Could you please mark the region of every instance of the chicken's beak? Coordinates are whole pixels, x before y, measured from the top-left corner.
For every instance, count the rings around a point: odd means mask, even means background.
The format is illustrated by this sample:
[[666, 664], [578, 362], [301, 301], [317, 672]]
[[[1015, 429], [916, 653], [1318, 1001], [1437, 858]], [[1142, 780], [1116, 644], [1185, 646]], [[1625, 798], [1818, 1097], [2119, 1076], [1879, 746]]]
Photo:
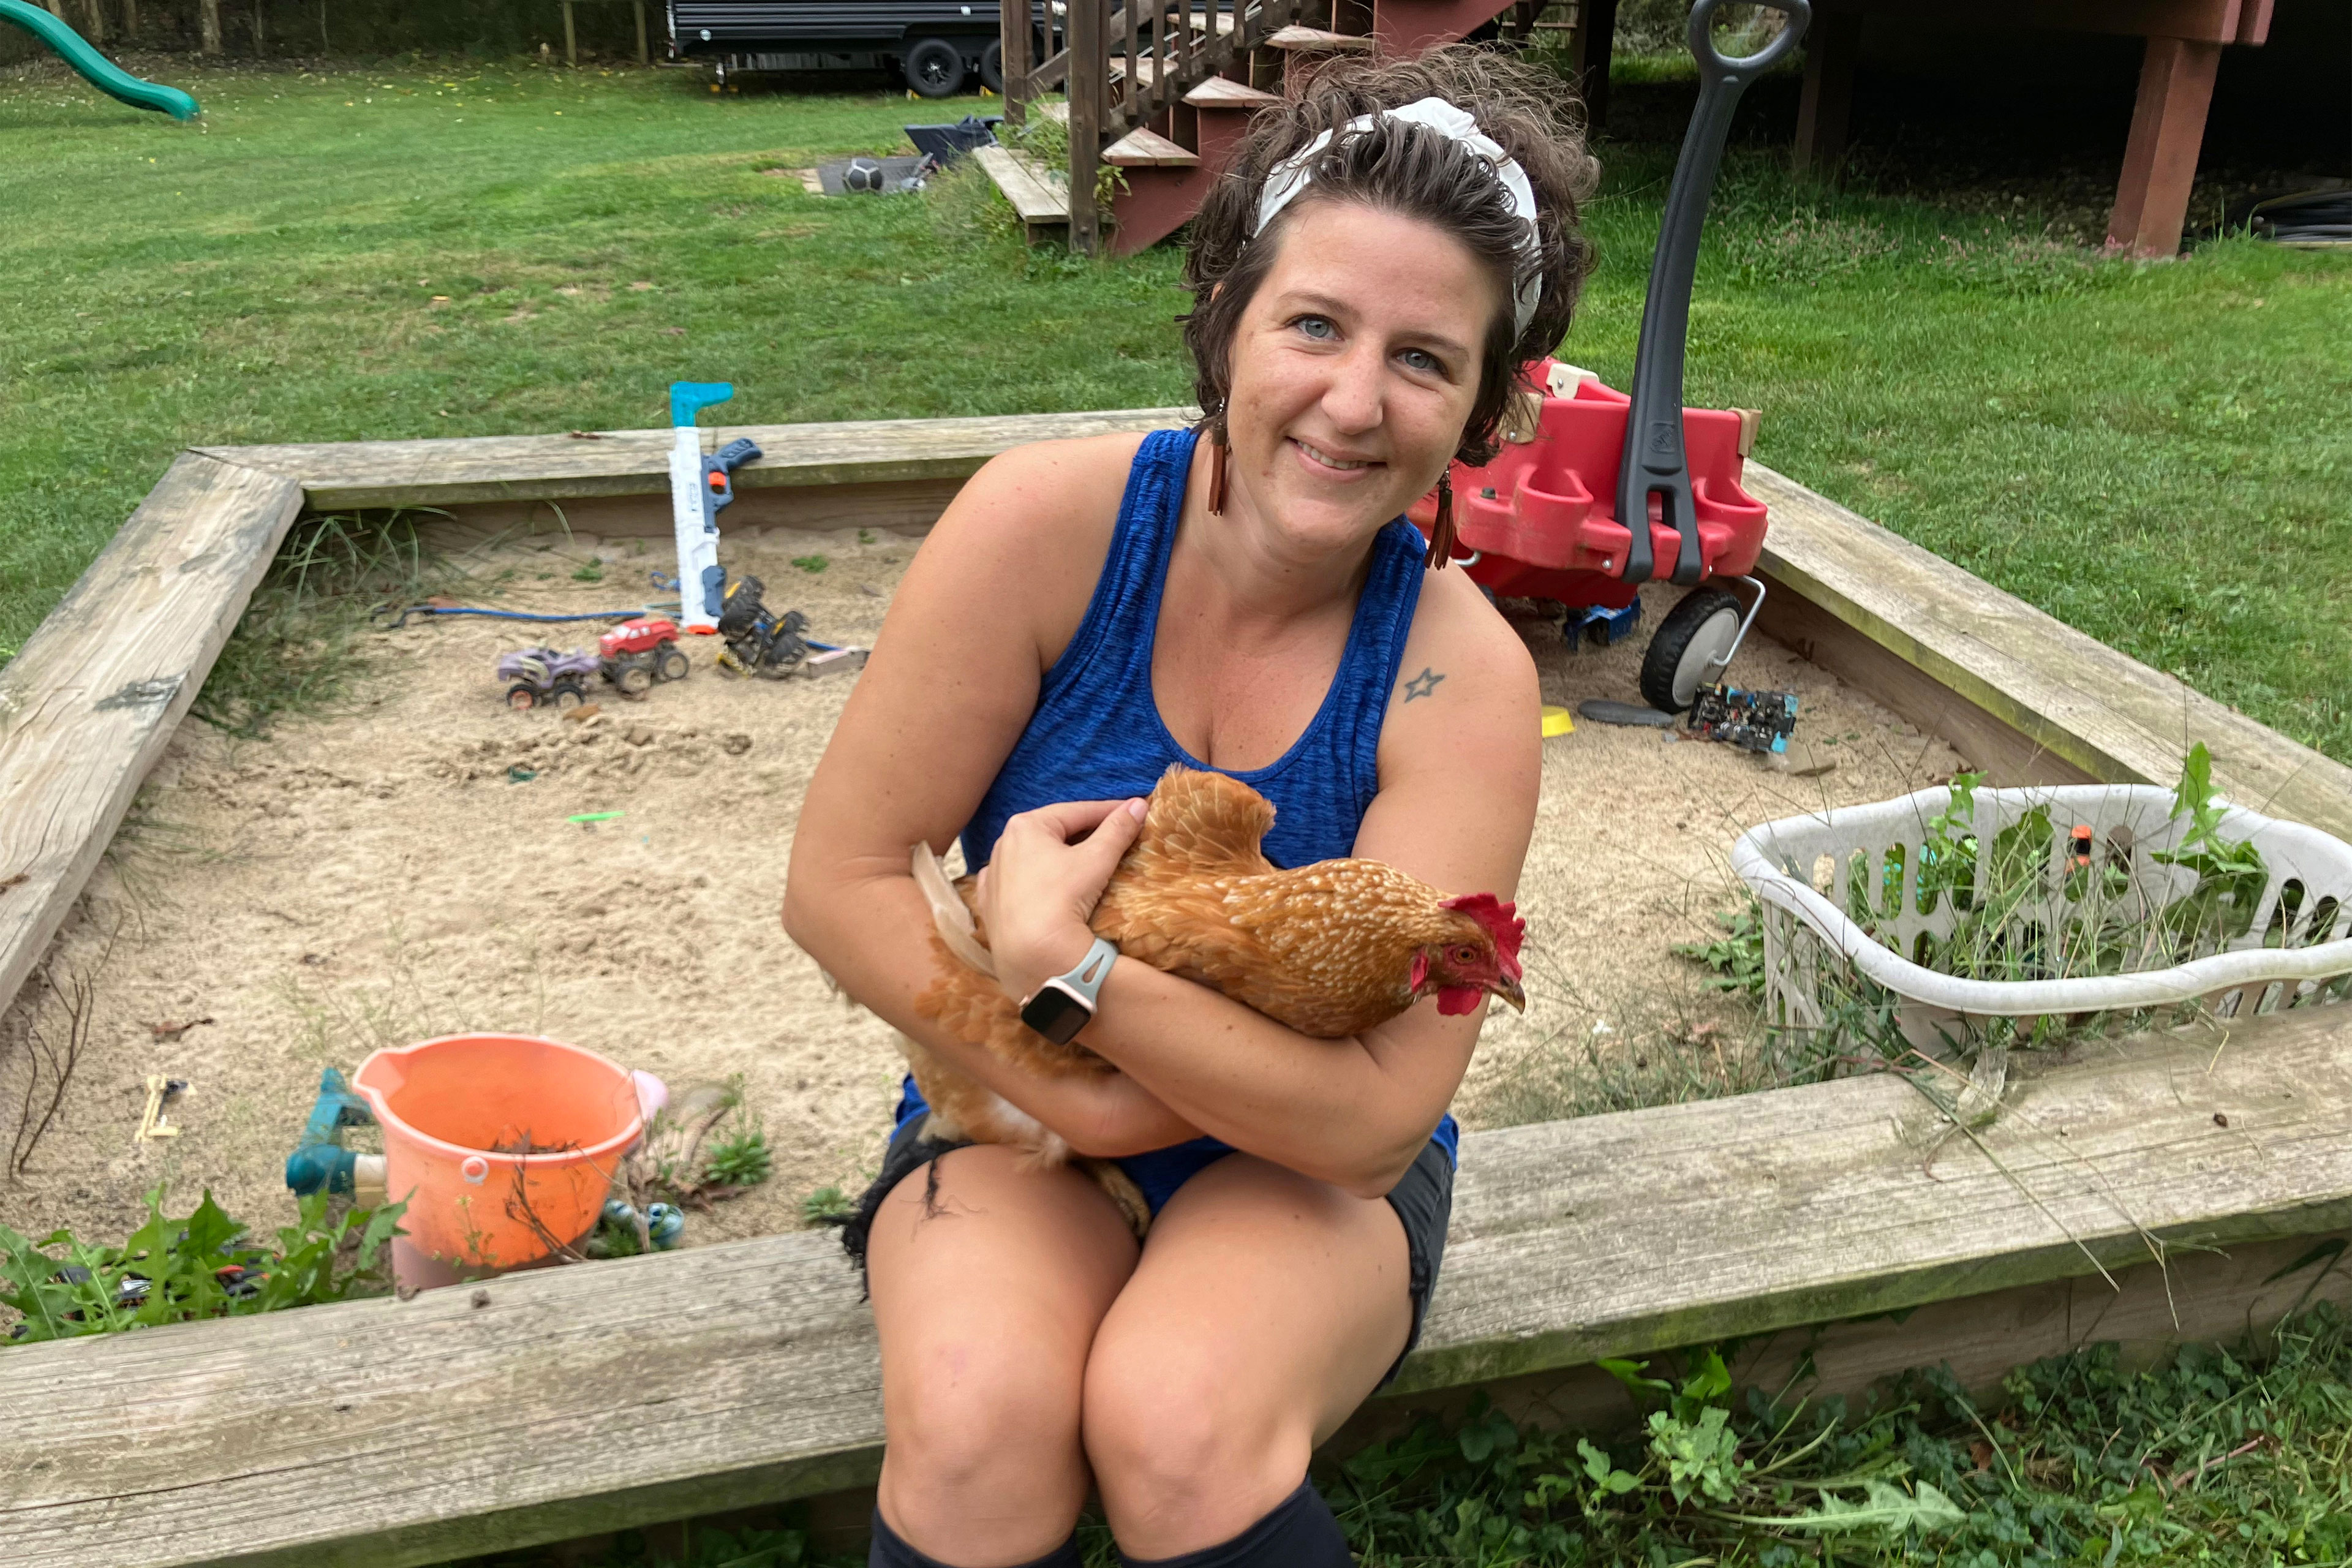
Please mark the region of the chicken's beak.
[[1486, 987], [1489, 992], [1523, 1014], [1526, 1008], [1526, 998], [1519, 981], [1515, 977], [1503, 973]]

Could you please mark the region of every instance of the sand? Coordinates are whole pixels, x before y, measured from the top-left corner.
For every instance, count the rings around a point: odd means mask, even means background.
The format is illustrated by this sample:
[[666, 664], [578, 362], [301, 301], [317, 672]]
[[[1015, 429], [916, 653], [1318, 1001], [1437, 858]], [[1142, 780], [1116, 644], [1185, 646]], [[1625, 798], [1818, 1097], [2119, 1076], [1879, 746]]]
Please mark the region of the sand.
[[[352, 1070], [371, 1049], [474, 1028], [549, 1034], [685, 1085], [738, 1075], [775, 1149], [772, 1181], [688, 1225], [690, 1245], [796, 1227], [812, 1188], [861, 1184], [876, 1166], [901, 1071], [887, 1028], [842, 999], [782, 933], [778, 915], [798, 803], [855, 678], [754, 682], [721, 677], [698, 642], [694, 674], [631, 702], [604, 689], [594, 722], [508, 710], [492, 671], [497, 654], [537, 638], [513, 623], [445, 619], [383, 635], [372, 645], [374, 672], [345, 711], [241, 742], [194, 721], [181, 726], [50, 958], [52, 973], [95, 981], [90, 1037], [62, 1112], [17, 1184], [0, 1183], [0, 1222], [37, 1236], [64, 1226], [90, 1239], [118, 1239], [143, 1218], [142, 1192], [163, 1180], [182, 1205], [207, 1186], [230, 1212], [260, 1227], [292, 1217], [281, 1173], [327, 1065]], [[1738, 679], [1801, 694], [1800, 737], [1781, 766], [1717, 746], [1588, 723], [1547, 742], [1541, 817], [1519, 899], [1538, 960], [1528, 1016], [1493, 1020], [1455, 1109], [1472, 1127], [1510, 1113], [1512, 1075], [1529, 1063], [1669, 1007], [1726, 1010], [1671, 945], [1711, 933], [1710, 911], [1734, 902], [1727, 847], [1744, 826], [1800, 811], [1894, 795], [1950, 773], [1961, 759], [1778, 646], [1757, 641], [1740, 655]], [[765, 579], [771, 604], [802, 608], [825, 640], [870, 643], [916, 541], [886, 533], [768, 531], [726, 542], [726, 563]], [[506, 607], [551, 610], [630, 603], [645, 566], [665, 564], [654, 542], [578, 540], [498, 548], [477, 567], [507, 576]], [[1570, 655], [1554, 623], [1523, 618], [1549, 702], [1632, 697], [1643, 639]], [[178, 1137], [134, 1143], [151, 1072], [190, 1084], [168, 1114]], [[23, 1051], [0, 1063], [0, 1123], [13, 1130], [26, 1063]], [[555, 628], [558, 646], [593, 643], [589, 626]], [[604, 562], [604, 585], [572, 580], [592, 558]], [[625, 815], [591, 826], [565, 818], [606, 810]], [[152, 1026], [210, 1019], [167, 1039]], [[1652, 618], [1679, 592], [1652, 590]]]

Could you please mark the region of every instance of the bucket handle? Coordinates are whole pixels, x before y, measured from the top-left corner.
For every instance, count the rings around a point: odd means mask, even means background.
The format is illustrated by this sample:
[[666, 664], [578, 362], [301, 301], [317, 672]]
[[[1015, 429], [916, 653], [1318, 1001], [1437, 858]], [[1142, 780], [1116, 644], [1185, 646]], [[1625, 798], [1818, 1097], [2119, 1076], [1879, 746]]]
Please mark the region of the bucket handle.
[[460, 1164], [460, 1174], [468, 1184], [481, 1185], [487, 1179], [489, 1170], [489, 1162], [480, 1154], [474, 1154], [467, 1157]]

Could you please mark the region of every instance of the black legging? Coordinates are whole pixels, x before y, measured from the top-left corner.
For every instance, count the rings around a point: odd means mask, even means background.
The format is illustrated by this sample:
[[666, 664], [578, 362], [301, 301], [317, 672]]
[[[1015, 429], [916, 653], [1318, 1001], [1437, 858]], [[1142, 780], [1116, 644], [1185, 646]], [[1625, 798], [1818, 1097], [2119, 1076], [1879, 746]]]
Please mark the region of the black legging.
[[[1119, 1560], [1129, 1568], [1351, 1568], [1353, 1561], [1335, 1517], [1310, 1481], [1303, 1481], [1297, 1489], [1269, 1513], [1228, 1542], [1170, 1559], [1142, 1560], [1120, 1552]], [[907, 1544], [884, 1522], [877, 1506], [874, 1515], [868, 1568], [950, 1568]], [[1054, 1551], [1021, 1568], [1082, 1568], [1075, 1535]]]

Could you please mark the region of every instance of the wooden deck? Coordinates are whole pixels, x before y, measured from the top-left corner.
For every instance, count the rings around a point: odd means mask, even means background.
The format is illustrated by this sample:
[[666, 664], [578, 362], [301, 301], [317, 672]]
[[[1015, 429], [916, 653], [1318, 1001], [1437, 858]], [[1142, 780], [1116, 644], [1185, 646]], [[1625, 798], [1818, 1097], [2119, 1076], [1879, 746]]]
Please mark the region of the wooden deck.
[[[2212, 1036], [2125, 1042], [2019, 1079], [1984, 1147], [1951, 1139], [1917, 1089], [1885, 1077], [1468, 1137], [1446, 1270], [1423, 1339], [1397, 1390], [1358, 1419], [1356, 1436], [1475, 1382], [1541, 1409], [1579, 1408], [1580, 1363], [1806, 1325], [1815, 1360], [1849, 1383], [1946, 1352], [1974, 1379], [2116, 1327], [2150, 1339], [2225, 1332], [2347, 1285], [2322, 1243], [2352, 1227], [2352, 1006], [2250, 1021]], [[470, 1288], [10, 1351], [0, 1356], [0, 1409], [42, 1414], [0, 1426], [0, 1563], [411, 1564], [860, 1485], [873, 1477], [881, 1431], [870, 1319], [830, 1236], [794, 1235], [497, 1280], [481, 1306]], [[667, 431], [482, 440], [208, 448], [184, 456], [0, 679], [0, 982], [14, 989], [46, 948], [298, 510], [418, 505], [490, 510], [562, 499], [665, 517]], [[1759, 464], [1747, 483], [1773, 508], [1766, 626], [2004, 776], [2169, 781], [2189, 740], [2212, 747], [2220, 788], [2244, 803], [2352, 834], [2352, 773], [2095, 642]], [[1027, 439], [1170, 426], [1189, 411], [1163, 410], [730, 429], [764, 447], [727, 521], [740, 525], [759, 496], [862, 496], [862, 519], [918, 530], [989, 456]], [[1903, 1330], [1838, 1321], [1919, 1306]]]
[[[1980, 1148], [1958, 1137], [1916, 1089], [1886, 1076], [1467, 1136], [1446, 1264], [1423, 1336], [1397, 1388], [1360, 1417], [1359, 1431], [1395, 1418], [1430, 1391], [1529, 1374], [1612, 1356], [1953, 1301], [1946, 1322], [1979, 1325], [1963, 1363], [1979, 1384], [2013, 1363], [2088, 1342], [2114, 1317], [2147, 1331], [2243, 1332], [2256, 1296], [2273, 1317], [2310, 1293], [2345, 1300], [2352, 1280], [2310, 1243], [2352, 1228], [2352, 1007], [2259, 1020], [2216, 1037], [2124, 1042], [2021, 1079]], [[0, 1356], [0, 1408], [43, 1414], [0, 1426], [0, 1554], [14, 1568], [229, 1563], [393, 1568], [870, 1483], [878, 1468], [882, 1410], [870, 1315], [833, 1236], [800, 1234], [520, 1276], [420, 1294], [22, 1348]], [[1940, 1356], [1880, 1321], [1807, 1336], [1812, 1354], [1848, 1375]], [[2164, 1258], [2192, 1250], [2199, 1267], [2160, 1271]], [[2138, 1268], [2116, 1289], [2098, 1276]]]

